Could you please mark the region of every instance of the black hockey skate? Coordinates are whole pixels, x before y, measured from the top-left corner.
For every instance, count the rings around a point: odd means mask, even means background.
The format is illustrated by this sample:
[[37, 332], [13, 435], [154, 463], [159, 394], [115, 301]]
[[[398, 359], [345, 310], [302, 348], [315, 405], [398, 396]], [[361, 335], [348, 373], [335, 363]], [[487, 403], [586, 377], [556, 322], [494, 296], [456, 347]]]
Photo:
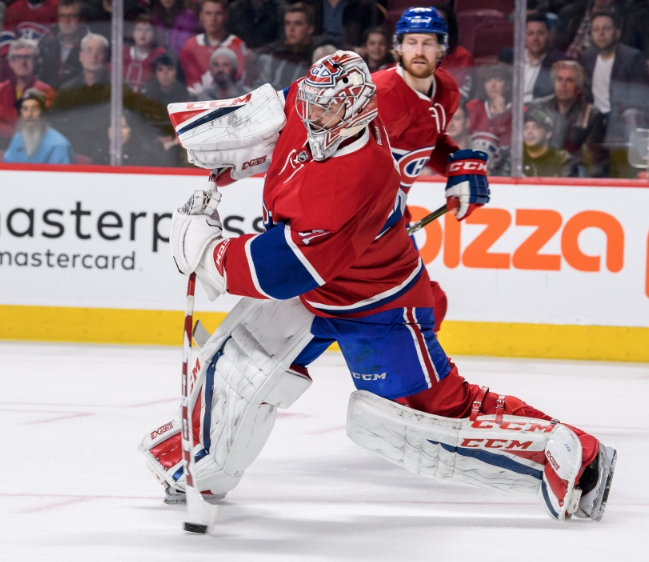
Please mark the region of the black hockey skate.
[[[165, 494], [164, 503], [168, 505], [177, 505], [186, 503], [186, 496], [184, 491], [171, 486], [166, 482], [164, 483], [165, 489]], [[216, 504], [225, 498], [226, 494], [202, 494], [203, 499], [208, 503], [212, 504]]]
[[597, 521], [601, 520], [605, 510], [614, 474], [617, 456], [616, 450], [611, 447], [607, 447], [600, 443], [599, 451], [595, 460], [585, 468], [579, 483], [582, 493], [577, 511], [574, 513], [574, 517], [582, 519], [591, 519]]

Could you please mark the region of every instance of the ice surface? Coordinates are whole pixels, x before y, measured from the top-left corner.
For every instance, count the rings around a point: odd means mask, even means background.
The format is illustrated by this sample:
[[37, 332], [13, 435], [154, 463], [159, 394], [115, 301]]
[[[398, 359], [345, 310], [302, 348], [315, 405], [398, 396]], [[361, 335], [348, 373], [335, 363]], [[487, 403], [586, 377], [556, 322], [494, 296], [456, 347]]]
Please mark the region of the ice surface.
[[501, 393], [514, 394], [554, 416], [589, 430], [619, 450], [617, 471], [606, 514], [601, 524], [587, 521], [556, 522], [547, 516], [542, 505], [531, 497], [437, 483], [406, 472], [347, 440], [344, 429], [347, 399], [353, 387], [340, 354], [326, 353], [311, 369], [314, 385], [290, 410], [282, 412], [264, 451], [220, 508], [218, 525], [212, 535], [199, 536], [182, 533], [183, 507], [162, 504], [162, 488], [149, 473], [136, 447], [145, 432], [156, 428], [172, 416], [180, 399], [180, 349], [4, 343], [0, 345], [0, 475], [0, 561], [37, 561], [277, 561], [464, 561], [649, 561], [649, 409], [649, 365], [466, 358], [456, 360], [464, 377]]

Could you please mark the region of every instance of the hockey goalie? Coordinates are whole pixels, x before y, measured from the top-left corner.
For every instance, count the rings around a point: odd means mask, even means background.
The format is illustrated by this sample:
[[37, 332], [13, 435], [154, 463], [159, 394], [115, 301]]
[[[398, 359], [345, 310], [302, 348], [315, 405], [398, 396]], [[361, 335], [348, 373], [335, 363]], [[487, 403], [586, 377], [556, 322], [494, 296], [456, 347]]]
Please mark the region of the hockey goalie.
[[[199, 192], [173, 214], [170, 238], [171, 251], [181, 274], [195, 273], [211, 299], [225, 293], [244, 296], [200, 349], [197, 374], [190, 401], [194, 431], [195, 484], [207, 501], [217, 502], [237, 485], [266, 442], [274, 424], [277, 408], [289, 408], [311, 385], [307, 368], [335, 340], [344, 357], [357, 389], [348, 402], [347, 433], [353, 441], [405, 469], [438, 480], [537, 495], [553, 519], [563, 520], [575, 517], [599, 520], [604, 513], [617, 453], [587, 433], [544, 414], [514, 396], [500, 394], [464, 381], [434, 334], [434, 302], [426, 269], [405, 230], [405, 196], [376, 103], [376, 90], [364, 61], [353, 52], [339, 51], [316, 62], [305, 77], [278, 94], [268, 84], [243, 99], [169, 106], [180, 141], [197, 164], [213, 169], [210, 179], [219, 186], [266, 169], [263, 199], [264, 233], [225, 239], [218, 214], [219, 193], [214, 190]], [[183, 502], [185, 484], [179, 421], [173, 420], [146, 435], [139, 447], [154, 474], [165, 489], [167, 503]], [[447, 196], [459, 210], [489, 202], [484, 152], [461, 150], [449, 156]]]

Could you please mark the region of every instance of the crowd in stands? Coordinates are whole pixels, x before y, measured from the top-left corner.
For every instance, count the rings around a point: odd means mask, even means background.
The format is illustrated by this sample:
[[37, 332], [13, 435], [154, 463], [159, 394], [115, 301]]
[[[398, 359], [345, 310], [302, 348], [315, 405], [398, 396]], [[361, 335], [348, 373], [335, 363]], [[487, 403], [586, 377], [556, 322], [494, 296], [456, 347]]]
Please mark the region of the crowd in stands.
[[[372, 73], [397, 65], [392, 46], [393, 27], [401, 12], [413, 3], [398, 0], [124, 0], [122, 164], [152, 166], [188, 166], [185, 155], [179, 145], [165, 110], [168, 103], [239, 97], [267, 82], [279, 91], [304, 75], [313, 61], [340, 48], [357, 50], [365, 59]], [[632, 131], [649, 126], [649, 0], [527, 0], [528, 14], [525, 32], [523, 170], [525, 176], [586, 177], [635, 177], [639, 171], [629, 165], [627, 155]], [[0, 160], [7, 162], [110, 164], [111, 34], [112, 0], [0, 0]], [[490, 175], [511, 174], [513, 26], [514, 1], [436, 0], [421, 3], [437, 7], [449, 26], [449, 47], [440, 66], [456, 79], [463, 99], [447, 131], [460, 147], [488, 151]]]

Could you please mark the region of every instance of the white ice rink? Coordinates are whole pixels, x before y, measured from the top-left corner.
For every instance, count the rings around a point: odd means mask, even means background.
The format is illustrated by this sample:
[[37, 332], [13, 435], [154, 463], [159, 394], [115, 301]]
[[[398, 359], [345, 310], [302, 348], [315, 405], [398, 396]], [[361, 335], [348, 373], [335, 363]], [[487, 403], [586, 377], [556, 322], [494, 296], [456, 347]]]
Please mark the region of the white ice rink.
[[0, 560], [4, 562], [42, 561], [234, 561], [462, 562], [595, 561], [649, 562], [649, 365], [467, 358], [457, 360], [461, 373], [469, 380], [521, 398], [552, 415], [590, 431], [618, 450], [617, 470], [606, 514], [601, 524], [588, 521], [554, 522], [534, 498], [439, 483], [412, 475], [348, 441], [344, 430], [347, 400], [353, 387], [340, 354], [326, 353], [311, 369], [314, 385], [290, 410], [281, 412], [267, 446], [220, 509], [218, 524], [211, 536], [188, 535], [181, 531], [184, 507], [163, 505], [161, 487], [150, 475], [136, 447], [143, 434], [169, 420], [178, 406], [180, 386], [180, 349], [0, 343], [0, 476]]

